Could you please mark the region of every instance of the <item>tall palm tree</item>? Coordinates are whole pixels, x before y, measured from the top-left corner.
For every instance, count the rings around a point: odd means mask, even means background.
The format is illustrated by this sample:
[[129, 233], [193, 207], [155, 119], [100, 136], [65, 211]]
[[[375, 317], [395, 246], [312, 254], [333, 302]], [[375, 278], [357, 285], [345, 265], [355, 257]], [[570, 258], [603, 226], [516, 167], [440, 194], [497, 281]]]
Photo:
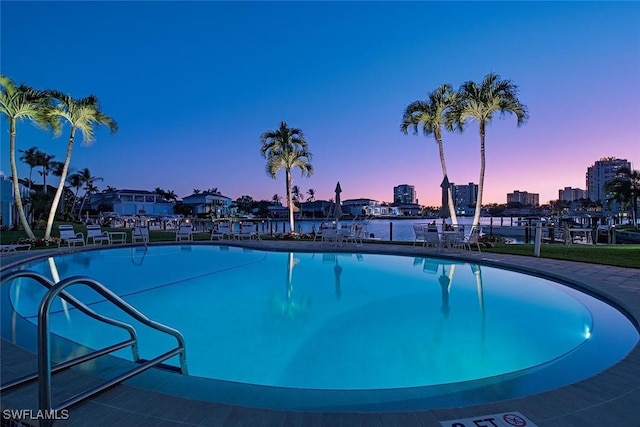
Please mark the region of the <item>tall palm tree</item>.
[[21, 161], [25, 163], [30, 167], [29, 176], [29, 192], [31, 192], [32, 186], [32, 175], [33, 169], [39, 165], [39, 161], [38, 157], [40, 150], [35, 146], [25, 150], [18, 150], [22, 155], [20, 158]]
[[7, 117], [9, 124], [10, 141], [9, 146], [10, 151], [9, 155], [11, 168], [14, 198], [20, 221], [28, 237], [35, 240], [35, 236], [28, 222], [25, 214], [19, 187], [19, 180], [16, 163], [16, 125], [18, 121], [25, 118], [42, 129], [52, 129], [56, 135], [59, 131], [59, 124], [48, 113], [50, 109], [49, 98], [45, 92], [36, 90], [23, 84], [17, 86], [10, 78], [0, 74], [0, 112]]
[[277, 130], [264, 132], [261, 137], [261, 147], [260, 151], [262, 156], [267, 159], [266, 172], [275, 180], [277, 173], [280, 169], [285, 169], [286, 193], [289, 215], [289, 225], [292, 232], [295, 230], [294, 226], [293, 205], [291, 189], [292, 183], [291, 170], [296, 167], [301, 170], [301, 175], [309, 177], [313, 174], [313, 167], [310, 162], [312, 157], [305, 139], [302, 130], [297, 128], [289, 128], [283, 120]]
[[486, 75], [479, 85], [472, 81], [468, 81], [461, 86], [456, 96], [456, 100], [447, 114], [447, 122], [449, 127], [456, 126], [461, 129], [468, 119], [478, 121], [480, 141], [480, 154], [481, 160], [477, 199], [472, 226], [478, 226], [481, 211], [485, 171], [485, 143], [486, 127], [491, 121], [497, 111], [502, 117], [507, 113], [515, 114], [518, 126], [524, 124], [528, 118], [527, 108], [519, 100], [517, 94], [517, 87], [511, 80], [503, 80], [495, 72]]
[[79, 173], [85, 189], [85, 193], [83, 197], [81, 205], [79, 209], [79, 215], [80, 217], [83, 208], [90, 195], [98, 192], [98, 188], [94, 185], [98, 181], [103, 181], [103, 178], [93, 176], [88, 168], [83, 168]]
[[631, 211], [634, 228], [638, 228], [638, 199], [640, 195], [640, 171], [631, 169], [626, 167], [620, 167], [616, 172], [616, 176], [605, 184], [605, 191], [610, 194], [609, 199], [617, 201], [624, 207], [629, 206]]
[[[81, 99], [75, 99], [68, 95], [55, 91], [50, 91], [49, 94], [56, 100], [56, 104], [52, 114], [53, 115], [67, 121], [70, 126], [70, 132], [64, 164], [59, 185], [54, 196], [49, 214], [45, 231], [45, 239], [49, 238], [58, 204], [64, 188], [64, 184], [67, 175], [72, 153], [76, 133], [79, 129], [85, 144], [91, 144], [94, 140], [94, 128], [99, 125], [105, 125], [109, 127], [111, 133], [115, 133], [118, 128], [117, 123], [110, 117], [100, 111], [99, 102], [96, 96], [90, 95]], [[85, 180], [85, 186], [88, 186], [88, 181]]]
[[[414, 135], [418, 135], [418, 129], [421, 128], [425, 136], [433, 135], [438, 146], [443, 178], [447, 178], [447, 173], [442, 136], [442, 125], [446, 126], [448, 130], [453, 130], [454, 122], [446, 122], [446, 114], [451, 107], [455, 99], [455, 94], [450, 84], [444, 84], [429, 94], [427, 101], [415, 101], [408, 105], [405, 110], [400, 128], [404, 134], [408, 134], [408, 130], [411, 129]], [[447, 187], [448, 205], [448, 209], [451, 217], [451, 221], [454, 226], [458, 224], [452, 195], [451, 186]]]

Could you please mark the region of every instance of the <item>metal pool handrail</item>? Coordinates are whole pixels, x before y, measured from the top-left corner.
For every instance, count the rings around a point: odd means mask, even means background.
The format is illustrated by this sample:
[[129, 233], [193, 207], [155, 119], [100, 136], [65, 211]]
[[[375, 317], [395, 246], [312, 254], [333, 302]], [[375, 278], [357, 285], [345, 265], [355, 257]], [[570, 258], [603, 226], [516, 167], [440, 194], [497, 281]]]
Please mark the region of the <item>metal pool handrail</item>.
[[[30, 277], [50, 288], [41, 301], [38, 312], [38, 374], [29, 377], [39, 378], [38, 385], [39, 409], [43, 411], [62, 410], [128, 379], [179, 354], [181, 373], [187, 374], [186, 352], [184, 337], [180, 332], [167, 326], [151, 320], [98, 282], [88, 277], [80, 276], [75, 276], [64, 279], [56, 284], [52, 284], [48, 279], [38, 273], [27, 271], [12, 272], [0, 279], [0, 284], [18, 277]], [[129, 345], [136, 346], [137, 353], [137, 338], [131, 339], [77, 358], [59, 365], [52, 367], [51, 362], [49, 316], [52, 303], [57, 296], [64, 298], [92, 317], [110, 324], [123, 327], [128, 330], [133, 329], [135, 337], [135, 330], [129, 325], [97, 314], [63, 290], [68, 287], [77, 284], [88, 286], [136, 320], [147, 326], [175, 337], [178, 343], [177, 347], [122, 374], [100, 385], [71, 397], [53, 408], [51, 400], [51, 374], [58, 371], [109, 353]], [[50, 424], [50, 420], [42, 420], [45, 426]], [[139, 361], [137, 354], [133, 357]]]

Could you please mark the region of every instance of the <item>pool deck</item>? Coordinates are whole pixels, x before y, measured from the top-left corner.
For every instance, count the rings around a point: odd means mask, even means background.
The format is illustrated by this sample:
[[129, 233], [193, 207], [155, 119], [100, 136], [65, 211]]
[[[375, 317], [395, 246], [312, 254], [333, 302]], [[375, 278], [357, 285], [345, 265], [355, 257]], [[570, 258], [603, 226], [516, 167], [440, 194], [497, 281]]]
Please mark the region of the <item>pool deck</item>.
[[[590, 378], [568, 386], [526, 397], [472, 406], [410, 412], [352, 413], [337, 413], [282, 411], [250, 408], [177, 397], [137, 388], [134, 381], [130, 380], [70, 409], [68, 420], [55, 422], [55, 426], [277, 426], [441, 426], [442, 421], [468, 418], [500, 413], [518, 411], [539, 427], [640, 426], [640, 344], [636, 346], [625, 358], [610, 368]], [[640, 269], [625, 268], [531, 257], [463, 251], [439, 252], [432, 249], [403, 245], [368, 243], [362, 246], [346, 245], [335, 250], [362, 253], [376, 253], [418, 256], [435, 256], [478, 263], [532, 273], [567, 282], [586, 291], [603, 297], [627, 313], [637, 326], [640, 322]], [[2, 382], [33, 370], [36, 358], [34, 354], [2, 339], [0, 350]], [[231, 243], [235, 246], [286, 251], [333, 251], [333, 246], [297, 241], [243, 241]], [[0, 399], [1, 409], [37, 409], [37, 387], [26, 386], [3, 394]], [[84, 249], [83, 248], [3, 253], [0, 262], [3, 268], [30, 258]], [[68, 385], [88, 387], [96, 379], [72, 370], [55, 376], [56, 392]], [[140, 377], [152, 374], [143, 372]]]

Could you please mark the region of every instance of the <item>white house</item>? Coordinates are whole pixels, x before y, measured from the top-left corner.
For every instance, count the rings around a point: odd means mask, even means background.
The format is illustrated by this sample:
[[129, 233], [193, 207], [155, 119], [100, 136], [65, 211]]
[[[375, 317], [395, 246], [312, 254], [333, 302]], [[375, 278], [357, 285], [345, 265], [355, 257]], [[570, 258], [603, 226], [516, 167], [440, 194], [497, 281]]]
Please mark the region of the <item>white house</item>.
[[213, 214], [217, 217], [231, 215], [231, 205], [232, 201], [231, 198], [224, 196], [218, 193], [202, 192], [203, 193], [193, 194], [182, 199], [183, 203], [192, 207], [194, 215], [201, 214]]

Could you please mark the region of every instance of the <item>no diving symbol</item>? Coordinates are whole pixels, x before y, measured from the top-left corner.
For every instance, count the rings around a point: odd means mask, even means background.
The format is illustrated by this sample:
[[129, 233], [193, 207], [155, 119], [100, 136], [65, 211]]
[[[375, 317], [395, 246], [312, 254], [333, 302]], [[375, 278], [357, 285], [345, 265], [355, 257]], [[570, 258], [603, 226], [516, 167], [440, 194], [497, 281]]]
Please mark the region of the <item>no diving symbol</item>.
[[504, 414], [503, 417], [504, 421], [509, 424], [514, 426], [521, 427], [526, 426], [526, 421], [521, 417], [517, 415], [513, 414]]

